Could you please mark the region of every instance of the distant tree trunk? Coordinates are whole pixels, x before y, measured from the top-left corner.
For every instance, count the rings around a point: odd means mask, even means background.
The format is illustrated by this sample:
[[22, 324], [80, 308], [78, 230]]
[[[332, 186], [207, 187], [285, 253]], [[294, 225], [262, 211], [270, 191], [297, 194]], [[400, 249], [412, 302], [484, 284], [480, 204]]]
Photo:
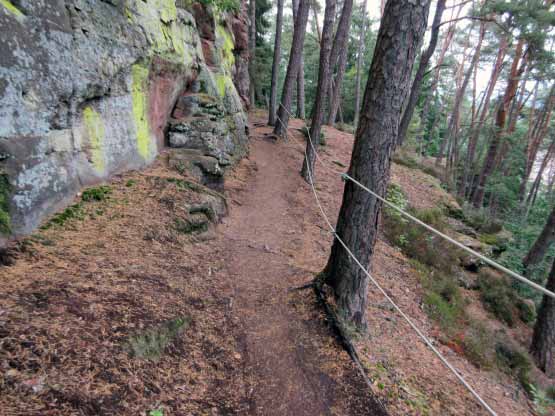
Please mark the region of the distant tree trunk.
[[299, 68], [303, 51], [305, 34], [310, 6], [310, 0], [300, 0], [298, 10], [297, 17], [294, 23], [294, 29], [289, 60], [286, 75], [284, 82], [281, 103], [278, 107], [277, 112], [279, 119], [283, 122], [276, 122], [274, 130], [274, 134], [281, 136], [285, 136], [289, 118], [289, 114], [291, 107], [293, 88], [298, 76]]
[[315, 102], [314, 101], [312, 122], [310, 130], [310, 136], [312, 139], [312, 146], [310, 140], [307, 140], [306, 152], [307, 156], [303, 161], [301, 173], [302, 177], [309, 183], [311, 176], [314, 181], [314, 164], [316, 156], [315, 152], [319, 148], [321, 128], [324, 116], [325, 102], [325, 98], [331, 78], [331, 71], [330, 58], [332, 47], [332, 42], [336, 0], [326, 0], [322, 37], [320, 52], [319, 71], [317, 88]]
[[[544, 294], [541, 305], [539, 309], [536, 322], [534, 328], [530, 351], [540, 369], [545, 372], [547, 376], [551, 378], [555, 377], [555, 299]], [[555, 291], [555, 262], [554, 260], [547, 282], [546, 289], [551, 291]]]
[[268, 124], [272, 126], [276, 125], [277, 101], [277, 97], [278, 79], [280, 62], [281, 52], [281, 39], [283, 15], [283, 4], [284, 0], [277, 0], [276, 30], [275, 35], [274, 49], [272, 69], [271, 82], [270, 98], [269, 119]]
[[506, 38], [502, 38], [500, 44], [496, 58], [485, 94], [484, 98], [478, 111], [481, 110], [477, 125], [472, 126], [472, 132], [468, 142], [467, 151], [464, 167], [462, 183], [458, 191], [465, 190], [467, 187], [472, 188], [469, 184], [469, 178], [475, 158], [476, 150], [480, 132], [489, 113], [490, 101], [502, 68], [508, 44]]
[[534, 91], [534, 97], [530, 106], [529, 123], [529, 127], [527, 136], [526, 157], [526, 164], [519, 190], [519, 199], [523, 202], [526, 191], [526, 187], [539, 149], [547, 134], [550, 123], [552, 111], [555, 105], [555, 84], [552, 85], [549, 95], [538, 117], [534, 119], [536, 111], [536, 101], [539, 82], [537, 82]]
[[[476, 190], [472, 199], [472, 203], [475, 208], [482, 208], [486, 185], [489, 178], [494, 169], [496, 160], [500, 145], [505, 133], [507, 113], [516, 94], [517, 89], [525, 64], [526, 56], [524, 52], [524, 39], [521, 38], [517, 43], [509, 77], [502, 102], [499, 106], [497, 111], [495, 124], [496, 130], [490, 143], [482, 169], [479, 178]], [[523, 64], [519, 66], [521, 59]]]
[[355, 91], [355, 97], [354, 120], [354, 128], [356, 132], [358, 126], [360, 113], [361, 89], [361, 75], [363, 59], [365, 48], [366, 28], [367, 24], [367, 20], [366, 10], [367, 2], [366, 0], [362, 0], [363, 7], [362, 11], [363, 21], [359, 40], [357, 56], [356, 68]]
[[[412, 68], [425, 31], [430, 1], [388, 0], [381, 23], [363, 102], [363, 111], [356, 135], [349, 171], [351, 176], [380, 195], [385, 195], [390, 173], [390, 159], [396, 144], [403, 105], [410, 90]], [[365, 269], [369, 267], [377, 234], [379, 213], [382, 205], [378, 200], [350, 181], [346, 181], [336, 234], [343, 240]], [[324, 273], [325, 283], [333, 288], [340, 317], [345, 321], [363, 330], [366, 328], [367, 278], [336, 238]]]
[[[473, 26], [470, 26], [466, 41], [462, 53], [461, 58], [456, 70], [454, 88], [454, 96], [456, 97], [457, 93], [460, 89], [463, 81], [464, 71], [464, 65], [467, 59], [467, 51], [469, 47], [470, 41], [470, 37], [473, 30]], [[445, 133], [444, 137], [441, 138], [439, 151], [435, 162], [436, 166], [440, 166], [446, 151], [448, 155], [451, 153], [452, 137], [449, 137], [449, 129]], [[458, 129], [459, 127], [459, 119], [457, 115], [455, 128]], [[446, 163], [446, 173], [448, 167]], [[449, 120], [453, 119], [449, 116]], [[452, 110], [450, 112], [452, 115]]]
[[526, 201], [527, 210], [529, 210], [535, 202], [536, 197], [542, 182], [544, 172], [549, 162], [552, 160], [555, 153], [555, 141], [552, 141], [543, 159], [539, 169], [538, 173], [534, 182], [533, 183], [527, 198]]
[[351, 21], [353, 0], [344, 0], [343, 6], [330, 56], [330, 76], [333, 80], [333, 74], [334, 68], [337, 64], [337, 74], [333, 82], [329, 82], [329, 97], [330, 101], [328, 118], [326, 124], [333, 125], [335, 122], [340, 101], [342, 84], [347, 62], [347, 50], [348, 52], [347, 37]]
[[[296, 116], [301, 119], [305, 119], [305, 98], [304, 75], [304, 57], [301, 53], [301, 58], [297, 80], [297, 107]], [[297, 15], [298, 7], [299, 0], [293, 0], [293, 19], [295, 20]]]
[[458, 130], [460, 126], [460, 111], [461, 107], [467, 87], [473, 72], [479, 61], [483, 39], [485, 34], [486, 27], [484, 22], [481, 22], [479, 36], [477, 45], [469, 67], [465, 75], [462, 83], [456, 94], [453, 108], [448, 127], [446, 141], [451, 142], [452, 140], [452, 150], [447, 164], [448, 170], [452, 171], [455, 164], [454, 155], [456, 155]]
[[427, 48], [422, 54], [418, 68], [413, 81], [411, 90], [406, 107], [403, 114], [399, 128], [399, 134], [397, 142], [399, 146], [403, 144], [419, 98], [425, 72], [436, 47], [439, 35], [440, 24], [445, 7], [446, 0], [438, 0], [432, 25], [430, 41]]
[[311, 1], [313, 14], [315, 24], [318, 37], [318, 42], [320, 45], [322, 38], [322, 34], [319, 23], [318, 17], [318, 13], [316, 7], [316, 1], [314, 0], [309, 0]]
[[[449, 48], [455, 32], [456, 22], [450, 23], [450, 25], [445, 36], [437, 61], [433, 79], [428, 93], [425, 97], [422, 108], [421, 117], [422, 125], [418, 140], [422, 143], [424, 139], [425, 127], [428, 122], [429, 114], [431, 103], [439, 82], [441, 69], [446, 53]], [[458, 19], [460, 13], [462, 9], [460, 5], [454, 19]], [[450, 19], [453, 20], [454, 8]], [[435, 118], [433, 124], [435, 123]]]
[[552, 243], [555, 242], [555, 209], [553, 209], [546, 222], [542, 231], [529, 251], [523, 260], [523, 265], [525, 269], [525, 274], [529, 274], [531, 270], [541, 262]]
[[249, 5], [249, 18], [250, 22], [249, 27], [249, 69], [250, 85], [249, 89], [250, 101], [250, 106], [254, 109], [256, 101], [256, 97], [255, 90], [256, 92], [255, 79], [255, 68], [256, 34], [256, 0], [250, 0]]

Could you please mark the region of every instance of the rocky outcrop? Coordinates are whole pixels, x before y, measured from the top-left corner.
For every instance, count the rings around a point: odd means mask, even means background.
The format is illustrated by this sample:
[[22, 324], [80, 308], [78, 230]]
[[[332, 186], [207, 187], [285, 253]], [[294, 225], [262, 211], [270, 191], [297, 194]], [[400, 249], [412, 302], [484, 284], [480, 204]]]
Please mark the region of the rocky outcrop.
[[243, 156], [247, 149], [246, 120], [243, 110], [247, 52], [242, 37], [246, 30], [243, 18], [196, 3], [174, 0], [1, 0], [0, 5], [0, 109], [0, 246], [10, 237], [29, 233], [47, 216], [68, 203], [82, 187], [100, 182], [119, 172], [142, 168], [152, 162], [161, 149], [169, 145], [178, 148], [184, 165], [192, 168], [205, 183], [221, 174], [226, 167]]

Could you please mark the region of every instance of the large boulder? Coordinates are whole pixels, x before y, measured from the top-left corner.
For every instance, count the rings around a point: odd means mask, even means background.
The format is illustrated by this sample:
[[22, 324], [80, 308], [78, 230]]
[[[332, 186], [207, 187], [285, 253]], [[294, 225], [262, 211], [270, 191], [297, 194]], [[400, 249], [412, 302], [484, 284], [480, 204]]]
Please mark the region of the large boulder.
[[[10, 238], [29, 233], [47, 216], [66, 205], [81, 188], [105, 180], [122, 171], [142, 168], [152, 162], [162, 148], [168, 145], [167, 128], [177, 101], [179, 107], [195, 111], [188, 101], [187, 93], [202, 93], [212, 98], [229, 127], [214, 128], [213, 136], [221, 130], [223, 137], [211, 137], [206, 145], [222, 167], [240, 158], [247, 151], [246, 120], [242, 103], [233, 80], [239, 77], [235, 54], [234, 33], [238, 33], [237, 17], [223, 12], [216, 13], [202, 4], [173, 0], [75, 0], [70, 2], [62, 0], [0, 1], [0, 46], [3, 52], [0, 56], [0, 247]], [[213, 62], [208, 66], [203, 50], [203, 41], [209, 42]], [[178, 118], [188, 117], [189, 113], [181, 113]], [[236, 128], [229, 129], [231, 119]], [[189, 125], [194, 130], [198, 123]]]

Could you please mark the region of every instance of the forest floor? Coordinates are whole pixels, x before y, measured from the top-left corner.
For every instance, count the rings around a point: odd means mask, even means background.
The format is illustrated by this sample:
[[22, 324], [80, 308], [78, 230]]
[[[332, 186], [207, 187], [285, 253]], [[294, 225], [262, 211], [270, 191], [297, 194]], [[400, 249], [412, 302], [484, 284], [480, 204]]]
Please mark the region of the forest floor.
[[[251, 113], [251, 153], [228, 175], [224, 189], [230, 211], [214, 233], [196, 237], [175, 231], [179, 207], [199, 199], [199, 187], [179, 186], [182, 176], [166, 167], [163, 154], [152, 168], [119, 176], [109, 183], [109, 195], [97, 201], [79, 203], [61, 224], [52, 224], [21, 243], [15, 264], [0, 268], [0, 415], [220, 415], [237, 414], [274, 415], [380, 415], [378, 399], [392, 415], [486, 415], [472, 397], [371, 287], [368, 311], [369, 334], [355, 341], [364, 366], [374, 385], [370, 390], [329, 326], [312, 290], [290, 291], [312, 280], [325, 265], [331, 241], [308, 185], [300, 178], [304, 141], [299, 120], [291, 120], [293, 140], [276, 142], [268, 138], [264, 112]], [[371, 272], [396, 302], [435, 340], [440, 338], [440, 330], [422, 308], [422, 288], [418, 275], [402, 252], [379, 238]], [[437, 347], [500, 415], [534, 414], [523, 391], [514, 378], [498, 371], [478, 369], [455, 349], [436, 341]], [[448, 197], [428, 174], [394, 164], [392, 179], [403, 188], [413, 206], [438, 205]], [[342, 178], [317, 166], [317, 190], [328, 216], [335, 221], [341, 201]], [[326, 127], [327, 145], [321, 149], [323, 161], [335, 167], [348, 165], [353, 138], [350, 134]], [[483, 320], [495, 321], [475, 301], [471, 306]]]

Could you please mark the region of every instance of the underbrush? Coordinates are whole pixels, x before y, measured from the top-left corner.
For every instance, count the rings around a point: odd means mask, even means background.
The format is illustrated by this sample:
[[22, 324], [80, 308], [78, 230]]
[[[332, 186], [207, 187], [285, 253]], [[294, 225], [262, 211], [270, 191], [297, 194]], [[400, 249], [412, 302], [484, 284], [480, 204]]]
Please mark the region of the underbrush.
[[[460, 255], [458, 250], [450, 245], [446, 245], [440, 237], [430, 233], [420, 225], [406, 219], [394, 209], [385, 207], [383, 218], [383, 228], [386, 238], [394, 245], [398, 246], [408, 256], [427, 266], [430, 266], [449, 274], [458, 263]], [[445, 230], [445, 220], [442, 210], [438, 208], [416, 210], [409, 207], [408, 202], [399, 186], [393, 184], [388, 187], [387, 199], [404, 210], [408, 210], [411, 214], [425, 223], [440, 231]]]
[[[305, 126], [300, 129], [300, 130], [306, 139], [308, 140], [309, 136], [310, 128], [306, 126]], [[326, 139], [325, 135], [323, 131], [320, 132], [320, 137], [319, 144], [323, 146], [325, 146], [327, 142]]]

